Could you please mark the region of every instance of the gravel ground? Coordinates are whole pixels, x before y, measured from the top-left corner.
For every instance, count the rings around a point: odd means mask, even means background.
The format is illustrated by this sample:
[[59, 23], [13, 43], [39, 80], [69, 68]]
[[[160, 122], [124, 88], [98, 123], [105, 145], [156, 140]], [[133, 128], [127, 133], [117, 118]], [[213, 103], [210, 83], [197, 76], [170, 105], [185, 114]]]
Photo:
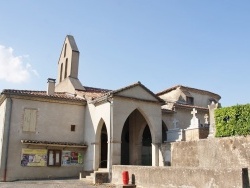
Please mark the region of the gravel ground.
[[0, 188], [81, 188], [94, 188], [98, 187], [103, 188], [115, 188], [115, 185], [111, 184], [101, 184], [95, 185], [91, 182], [86, 180], [70, 179], [71, 180], [67, 179], [68, 180], [37, 180], [23, 181], [5, 182], [0, 182]]

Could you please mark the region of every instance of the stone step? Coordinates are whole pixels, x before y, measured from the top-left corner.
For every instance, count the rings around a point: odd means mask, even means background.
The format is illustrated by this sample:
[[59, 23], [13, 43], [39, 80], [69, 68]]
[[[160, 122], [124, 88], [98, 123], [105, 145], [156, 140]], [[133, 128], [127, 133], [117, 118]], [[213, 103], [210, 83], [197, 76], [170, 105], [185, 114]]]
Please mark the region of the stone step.
[[86, 178], [84, 179], [91, 181], [93, 181], [93, 176], [86, 176]]
[[98, 173], [99, 172], [108, 172], [108, 169], [106, 168], [99, 168], [98, 171], [94, 171], [93, 173], [89, 173], [91, 174], [87, 176], [86, 177], [85, 179], [89, 181], [94, 181], [94, 177], [96, 172]]
[[108, 169], [106, 168], [98, 168], [98, 172], [108, 172]]

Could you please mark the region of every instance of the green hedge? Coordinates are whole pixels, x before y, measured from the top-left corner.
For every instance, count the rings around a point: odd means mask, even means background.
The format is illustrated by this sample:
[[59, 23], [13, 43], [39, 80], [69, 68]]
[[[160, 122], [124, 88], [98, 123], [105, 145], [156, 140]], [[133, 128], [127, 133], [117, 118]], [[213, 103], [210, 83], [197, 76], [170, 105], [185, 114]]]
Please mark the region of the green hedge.
[[247, 105], [238, 105], [230, 107], [220, 108], [215, 110], [216, 133], [215, 137], [223, 137], [241, 135], [247, 136], [245, 135], [250, 135], [250, 104], [245, 104]]

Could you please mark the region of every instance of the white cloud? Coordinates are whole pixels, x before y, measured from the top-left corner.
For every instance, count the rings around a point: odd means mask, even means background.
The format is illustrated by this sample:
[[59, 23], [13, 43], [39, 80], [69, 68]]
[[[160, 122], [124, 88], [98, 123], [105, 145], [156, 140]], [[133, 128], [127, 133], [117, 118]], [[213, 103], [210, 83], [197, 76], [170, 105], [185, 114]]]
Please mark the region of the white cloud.
[[4, 46], [0, 45], [0, 80], [4, 80], [8, 82], [16, 83], [20, 83], [25, 82], [29, 80], [31, 76], [31, 74], [36, 74], [34, 75], [38, 76], [38, 74], [36, 70], [32, 69], [32, 66], [28, 63], [24, 63], [23, 61], [29, 57], [27, 55], [19, 56], [14, 56], [12, 48], [8, 48]]

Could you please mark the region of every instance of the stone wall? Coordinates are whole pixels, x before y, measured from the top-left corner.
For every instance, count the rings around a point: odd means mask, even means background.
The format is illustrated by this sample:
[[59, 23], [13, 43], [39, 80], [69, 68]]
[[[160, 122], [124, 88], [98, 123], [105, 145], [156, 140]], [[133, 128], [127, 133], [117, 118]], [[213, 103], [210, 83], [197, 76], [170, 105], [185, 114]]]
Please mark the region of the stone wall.
[[179, 167], [194, 167], [217, 168], [248, 168], [250, 165], [250, 136], [245, 137], [236, 137], [218, 138], [214, 138], [195, 141], [183, 142], [178, 142], [172, 143], [171, 147], [172, 149], [171, 154], [171, 158], [172, 166]]
[[189, 129], [185, 129], [185, 141], [191, 141], [195, 140], [204, 139], [208, 137], [209, 132], [209, 128], [201, 127], [203, 128]]
[[166, 142], [162, 144], [161, 143], [160, 151], [161, 155], [160, 156], [160, 162], [159, 160], [160, 165], [158, 166], [171, 166], [171, 143], [167, 142]]
[[129, 184], [134, 184], [138, 187], [149, 188], [158, 188], [162, 187], [166, 188], [183, 187], [201, 188], [224, 187], [230, 188], [237, 187], [242, 188], [247, 187], [248, 181], [243, 174], [245, 173], [240, 168], [234, 169], [219, 169], [199, 168], [187, 167], [189, 168], [173, 167], [157, 167], [135, 166], [130, 166], [114, 165], [112, 169], [112, 183], [118, 184], [122, 184], [122, 171], [128, 171], [129, 175]]
[[235, 137], [215, 138], [211, 138], [202, 140], [185, 142], [176, 142], [171, 144], [171, 165], [174, 167], [180, 167], [184, 168], [195, 167], [202, 168], [227, 169], [231, 169], [248, 168], [248, 174], [250, 174], [250, 136], [245, 137]]
[[[163, 162], [165, 167], [128, 166], [117, 165], [113, 166], [112, 173], [112, 183], [118, 184], [122, 184], [122, 171], [129, 171], [129, 183], [135, 184], [138, 187], [150, 188], [159, 187], [184, 187], [201, 188], [228, 187], [226, 188], [237, 187], [245, 188], [249, 187], [249, 171], [248, 169], [250, 165], [250, 136], [246, 137], [212, 138], [208, 139], [184, 142], [180, 142], [166, 143], [162, 144], [160, 148]], [[171, 164], [168, 168], [167, 166]]]

